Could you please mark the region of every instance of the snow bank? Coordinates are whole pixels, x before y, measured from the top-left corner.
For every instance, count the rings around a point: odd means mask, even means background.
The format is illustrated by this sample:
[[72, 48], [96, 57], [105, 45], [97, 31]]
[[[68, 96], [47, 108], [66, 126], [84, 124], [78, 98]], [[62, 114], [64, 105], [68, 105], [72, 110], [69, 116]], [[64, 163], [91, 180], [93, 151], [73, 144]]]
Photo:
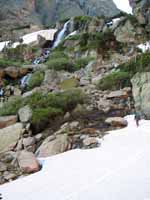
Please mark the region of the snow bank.
[[[38, 35], [40, 35], [45, 38], [47, 39], [45, 40], [53, 40], [54, 38], [54, 36], [57, 31], [57, 29], [49, 29], [47, 30], [42, 30], [35, 32], [27, 34], [22, 37], [23, 40], [23, 44], [29, 44], [33, 42], [37, 41], [38, 37]], [[6, 45], [10, 42], [8, 41], [3, 41], [5, 42], [0, 42], [0, 51], [2, 51], [5, 46]], [[17, 42], [13, 44], [12, 47], [13, 48], [17, 47], [19, 44], [19, 42]]]
[[150, 42], [146, 42], [146, 43], [138, 45], [137, 47], [141, 49], [143, 53], [144, 53], [149, 50], [150, 50]]
[[132, 14], [132, 9], [130, 5], [129, 4], [129, 0], [113, 0], [117, 7], [119, 9], [127, 13]]
[[43, 167], [42, 171], [32, 175], [1, 186], [0, 189], [4, 200], [51, 200], [116, 200], [146, 200], [150, 199], [150, 125], [150, 121], [141, 120], [139, 129], [136, 127], [133, 116], [126, 117], [129, 123], [128, 127], [120, 130], [112, 131], [111, 134], [105, 136], [100, 148], [89, 150], [73, 150], [56, 156], [41, 160]]

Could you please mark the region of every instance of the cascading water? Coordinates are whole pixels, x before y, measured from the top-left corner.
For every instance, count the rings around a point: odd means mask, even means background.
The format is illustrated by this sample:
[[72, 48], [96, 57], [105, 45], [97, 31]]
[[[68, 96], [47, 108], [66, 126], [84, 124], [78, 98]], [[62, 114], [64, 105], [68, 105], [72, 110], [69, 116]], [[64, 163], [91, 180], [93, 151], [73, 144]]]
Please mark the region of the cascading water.
[[65, 33], [66, 33], [68, 26], [70, 22], [71, 21], [67, 21], [64, 25], [62, 29], [58, 34], [55, 41], [54, 42], [53, 46], [47, 51], [49, 52], [44, 52], [46, 53], [42, 56], [35, 59], [34, 59], [32, 63], [37, 65], [38, 64], [42, 63], [47, 59], [49, 54], [50, 54], [51, 50], [52, 50], [58, 46], [62, 40], [66, 35]]
[[32, 75], [31, 73], [30, 73], [26, 75], [20, 80], [20, 84], [21, 88], [25, 88], [27, 86], [30, 79]]
[[59, 33], [53, 45], [52, 49], [56, 48], [60, 43], [64, 37], [65, 35], [65, 33], [68, 27], [68, 25], [70, 22], [71, 21], [67, 21], [64, 25], [63, 28]]

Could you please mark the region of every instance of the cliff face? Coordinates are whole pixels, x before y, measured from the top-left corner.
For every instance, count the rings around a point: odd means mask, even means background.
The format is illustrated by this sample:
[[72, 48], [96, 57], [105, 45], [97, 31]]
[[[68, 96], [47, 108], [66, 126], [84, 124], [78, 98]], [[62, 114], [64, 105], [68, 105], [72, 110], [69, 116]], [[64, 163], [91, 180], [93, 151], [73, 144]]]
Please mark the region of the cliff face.
[[133, 9], [133, 13], [139, 22], [141, 24], [146, 26], [147, 31], [150, 31], [150, 0], [129, 0], [130, 4], [131, 5]]
[[74, 16], [82, 15], [99, 16], [111, 16], [115, 15], [120, 12], [116, 7], [112, 0], [106, 0], [108, 1], [100, 0], [41, 0], [7, 0], [7, 5], [5, 0], [1, 0], [0, 3], [0, 40], [6, 40], [15, 37], [15, 38], [20, 36], [18, 35], [28, 32], [41, 28], [42, 25], [48, 26], [53, 24], [57, 21], [65, 19]]

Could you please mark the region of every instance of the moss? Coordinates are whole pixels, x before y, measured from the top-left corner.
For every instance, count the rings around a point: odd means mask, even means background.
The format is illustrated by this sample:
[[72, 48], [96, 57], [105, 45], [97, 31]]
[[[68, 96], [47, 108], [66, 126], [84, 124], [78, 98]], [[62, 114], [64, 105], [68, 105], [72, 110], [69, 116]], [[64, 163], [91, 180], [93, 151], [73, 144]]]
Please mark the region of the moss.
[[127, 72], [123, 72], [119, 71], [118, 72], [114, 72], [108, 75], [101, 79], [99, 83], [98, 84], [98, 88], [101, 90], [117, 90], [126, 86], [129, 86], [130, 84], [130, 76]]
[[60, 84], [60, 88], [64, 90], [74, 88], [78, 86], [78, 82], [77, 79], [73, 78], [65, 80]]
[[28, 89], [30, 90], [41, 85], [44, 79], [44, 73], [42, 71], [38, 71], [34, 73], [31, 77], [28, 84]]

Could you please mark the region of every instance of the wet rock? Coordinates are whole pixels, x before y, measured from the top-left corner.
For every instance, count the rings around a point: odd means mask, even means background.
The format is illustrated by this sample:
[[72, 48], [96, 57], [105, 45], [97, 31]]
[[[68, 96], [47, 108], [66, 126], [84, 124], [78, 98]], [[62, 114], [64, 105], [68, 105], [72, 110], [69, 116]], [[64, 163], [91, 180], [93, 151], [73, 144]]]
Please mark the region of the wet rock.
[[16, 123], [17, 121], [17, 116], [15, 115], [11, 116], [8, 116], [0, 117], [0, 129], [7, 127]]
[[61, 153], [62, 153], [70, 149], [70, 143], [69, 139], [67, 135], [59, 135], [55, 138], [57, 139], [51, 140], [51, 136], [45, 139], [41, 146], [39, 148], [36, 152], [36, 155], [39, 157], [47, 157]]
[[14, 96], [21, 96], [22, 92], [19, 88], [14, 88]]
[[19, 166], [24, 173], [32, 173], [36, 172], [40, 170], [40, 167], [38, 162], [34, 154], [30, 152], [26, 151], [21, 151], [18, 156], [17, 158], [19, 165]]
[[109, 117], [111, 118], [107, 118], [105, 121], [105, 123], [106, 123], [115, 127], [124, 127], [128, 125], [127, 120], [123, 119], [125, 118], [119, 117]]
[[31, 109], [28, 105], [20, 109], [19, 110], [18, 112], [20, 121], [26, 123], [30, 121], [32, 117], [32, 110]]
[[11, 148], [15, 148], [14, 147], [21, 136], [22, 134], [23, 125], [21, 123], [17, 123], [15, 124], [10, 126], [2, 129], [0, 131], [0, 153], [5, 151], [9, 151]]

